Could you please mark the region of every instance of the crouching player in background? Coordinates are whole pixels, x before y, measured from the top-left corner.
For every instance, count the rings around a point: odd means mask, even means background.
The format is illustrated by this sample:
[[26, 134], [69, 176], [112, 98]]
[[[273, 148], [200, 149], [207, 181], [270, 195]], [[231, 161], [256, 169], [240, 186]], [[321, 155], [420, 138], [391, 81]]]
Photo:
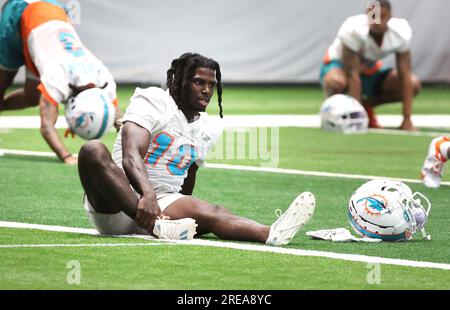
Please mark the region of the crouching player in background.
[[315, 204], [314, 196], [309, 191], [299, 195], [283, 215], [270, 227], [235, 215], [225, 208], [203, 201], [191, 196], [194, 189], [197, 169], [204, 164], [206, 155], [222, 133], [222, 128], [209, 118], [205, 111], [216, 87], [221, 115], [222, 88], [220, 67], [216, 61], [197, 54], [186, 53], [173, 61], [167, 73], [168, 90], [152, 87], [145, 89], [137, 88], [126, 111], [122, 125], [112, 151], [112, 156], [105, 145], [95, 140], [87, 143], [80, 149], [78, 166], [81, 183], [85, 191], [84, 204], [92, 223], [100, 233], [110, 235], [141, 233], [145, 234], [152, 233], [161, 238], [182, 239], [190, 239], [195, 233], [197, 223], [197, 235], [212, 233], [223, 239], [258, 242], [276, 245], [286, 245], [295, 234], [312, 216]]
[[[403, 101], [403, 120], [399, 129], [408, 130], [416, 130], [411, 120], [413, 97], [420, 92], [421, 84], [411, 71], [411, 57], [410, 48], [412, 36], [412, 31], [407, 20], [396, 18], [391, 18], [391, 3], [386, 0], [375, 0], [379, 3], [380, 11], [380, 21], [372, 20], [372, 16], [363, 14], [350, 17], [343, 23], [336, 38], [327, 51], [320, 72], [321, 83], [327, 96], [337, 94], [346, 93], [361, 102], [366, 109], [369, 119], [369, 128], [381, 128], [374, 113], [374, 108], [379, 105], [399, 101]], [[381, 59], [395, 52], [397, 69], [383, 67]]]
[[[109, 71], [81, 42], [65, 11], [54, 1], [38, 1], [8, 0], [2, 8], [0, 23], [0, 111], [20, 109], [39, 105], [41, 121], [41, 134], [58, 157], [67, 164], [76, 164], [77, 160], [65, 147], [54, 127], [58, 116], [58, 105], [66, 103], [69, 98], [76, 96], [84, 90], [96, 87], [102, 89], [101, 96], [93, 96], [91, 104], [103, 104], [102, 98], [109, 98], [116, 107], [116, 119], [122, 117], [116, 99], [116, 85]], [[11, 85], [18, 70], [24, 63], [26, 67], [26, 79], [24, 88], [15, 91], [5, 96], [5, 92]]]

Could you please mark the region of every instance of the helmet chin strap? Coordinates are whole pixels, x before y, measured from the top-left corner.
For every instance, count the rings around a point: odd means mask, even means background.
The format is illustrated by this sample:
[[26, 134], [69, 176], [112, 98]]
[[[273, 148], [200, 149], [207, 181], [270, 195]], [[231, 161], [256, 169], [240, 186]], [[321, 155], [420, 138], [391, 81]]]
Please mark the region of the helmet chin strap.
[[97, 86], [93, 83], [90, 83], [86, 85], [80, 86], [76, 86], [72, 84], [68, 83], [69, 87], [72, 91], [72, 93], [69, 98], [71, 98], [75, 97], [85, 90], [97, 87], [101, 89], [105, 89], [107, 87], [108, 83], [107, 81], [103, 86]]

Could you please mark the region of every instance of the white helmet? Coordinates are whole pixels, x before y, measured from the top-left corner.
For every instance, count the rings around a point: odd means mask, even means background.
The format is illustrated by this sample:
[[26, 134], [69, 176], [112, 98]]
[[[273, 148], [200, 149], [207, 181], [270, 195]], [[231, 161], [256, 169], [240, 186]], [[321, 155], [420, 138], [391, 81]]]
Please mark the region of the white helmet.
[[399, 193], [403, 193], [407, 195], [408, 196], [413, 196], [413, 193], [410, 187], [404, 183], [398, 181], [387, 179], [374, 179], [365, 183], [358, 188], [355, 193], [360, 192], [371, 190], [387, 191], [391, 191]]
[[326, 99], [323, 103], [320, 110], [321, 126], [324, 130], [343, 133], [366, 133], [368, 129], [368, 117], [366, 112], [362, 105], [354, 98], [348, 95], [340, 94], [336, 94]]
[[65, 111], [66, 120], [69, 126], [75, 134], [87, 140], [98, 139], [106, 132], [110, 130], [114, 122], [115, 116], [115, 108], [110, 100], [106, 90], [98, 88], [91, 88], [81, 92], [76, 96], [68, 100]]
[[[431, 206], [429, 200], [422, 194], [418, 192], [413, 193], [409, 186], [401, 182], [383, 179], [378, 180], [372, 180], [364, 184], [356, 190], [349, 201], [348, 216], [349, 221], [355, 232], [364, 237], [376, 238], [386, 241], [392, 241], [409, 240], [415, 232], [419, 229], [421, 230], [424, 238], [429, 240], [430, 236], [426, 234], [424, 227], [427, 221]], [[422, 205], [426, 202], [426, 208]]]

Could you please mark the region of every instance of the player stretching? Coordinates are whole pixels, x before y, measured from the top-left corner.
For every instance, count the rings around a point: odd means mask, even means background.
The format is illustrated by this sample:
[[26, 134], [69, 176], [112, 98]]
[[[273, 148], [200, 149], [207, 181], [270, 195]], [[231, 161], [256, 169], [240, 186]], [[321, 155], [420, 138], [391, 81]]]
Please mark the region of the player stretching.
[[[372, 21], [370, 16], [363, 14], [350, 17], [343, 23], [336, 38], [327, 51], [320, 72], [321, 83], [327, 96], [335, 94], [346, 93], [363, 103], [369, 117], [369, 128], [381, 128], [375, 116], [374, 107], [382, 104], [403, 101], [403, 120], [399, 129], [408, 130], [416, 130], [411, 120], [413, 97], [418, 94], [421, 88], [420, 82], [411, 72], [411, 57], [410, 48], [412, 36], [412, 31], [407, 20], [396, 18], [391, 18], [391, 6], [388, 0], [378, 0], [380, 7], [380, 22]], [[384, 67], [381, 59], [394, 52], [396, 56], [397, 70]]]
[[[76, 164], [77, 161], [64, 146], [54, 126], [58, 116], [58, 104], [66, 102], [70, 97], [75, 96], [84, 90], [95, 87], [103, 89], [101, 93], [112, 101], [116, 107], [116, 119], [121, 116], [116, 97], [116, 86], [112, 76], [106, 67], [82, 44], [65, 11], [54, 1], [37, 1], [9, 0], [2, 8], [0, 23], [0, 111], [26, 108], [39, 105], [40, 109], [41, 125], [40, 131], [43, 137], [59, 158], [67, 164]], [[11, 85], [18, 70], [24, 63], [26, 67], [26, 79], [24, 88], [14, 91], [5, 97], [5, 92]], [[101, 96], [93, 96], [92, 103], [103, 104]]]
[[[195, 183], [197, 169], [204, 164], [207, 152], [221, 135], [222, 129], [217, 127], [216, 122], [211, 121], [205, 111], [216, 87], [221, 115], [222, 117], [222, 89], [220, 68], [217, 62], [197, 54], [186, 53], [173, 61], [167, 73], [168, 90], [152, 87], [145, 89], [136, 89], [123, 119], [124, 123], [118, 135], [111, 155], [104, 144], [95, 140], [84, 144], [79, 153], [79, 174], [85, 193], [84, 205], [94, 226], [102, 234], [154, 233], [159, 236], [170, 224], [178, 221], [159, 221], [154, 225], [156, 219], [168, 216], [172, 220], [191, 218], [198, 224], [198, 235], [213, 233], [223, 239], [260, 242], [275, 245], [287, 244], [295, 234], [312, 216], [315, 203], [314, 197], [309, 191], [299, 195], [283, 215], [270, 227], [235, 215], [225, 208], [203, 201], [191, 196]], [[191, 232], [196, 228], [188, 225], [184, 227]]]

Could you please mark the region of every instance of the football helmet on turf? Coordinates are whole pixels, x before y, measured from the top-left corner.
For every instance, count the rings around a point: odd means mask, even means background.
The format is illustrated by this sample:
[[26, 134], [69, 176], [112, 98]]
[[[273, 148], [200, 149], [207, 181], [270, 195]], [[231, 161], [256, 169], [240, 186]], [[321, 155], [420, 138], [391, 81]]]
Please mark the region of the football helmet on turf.
[[366, 112], [362, 105], [354, 98], [348, 95], [340, 94], [336, 94], [326, 99], [323, 103], [320, 110], [321, 126], [323, 130], [348, 134], [349, 133], [366, 133], [368, 129], [368, 117]]
[[381, 180], [372, 180], [364, 184], [356, 190], [350, 199], [348, 209], [348, 218], [352, 227], [356, 233], [364, 237], [376, 238], [385, 241], [394, 241], [409, 240], [417, 230], [421, 230], [425, 239], [431, 239], [424, 230], [431, 208], [431, 204], [427, 197], [418, 192], [413, 193], [409, 186], [401, 182], [383, 179]]

